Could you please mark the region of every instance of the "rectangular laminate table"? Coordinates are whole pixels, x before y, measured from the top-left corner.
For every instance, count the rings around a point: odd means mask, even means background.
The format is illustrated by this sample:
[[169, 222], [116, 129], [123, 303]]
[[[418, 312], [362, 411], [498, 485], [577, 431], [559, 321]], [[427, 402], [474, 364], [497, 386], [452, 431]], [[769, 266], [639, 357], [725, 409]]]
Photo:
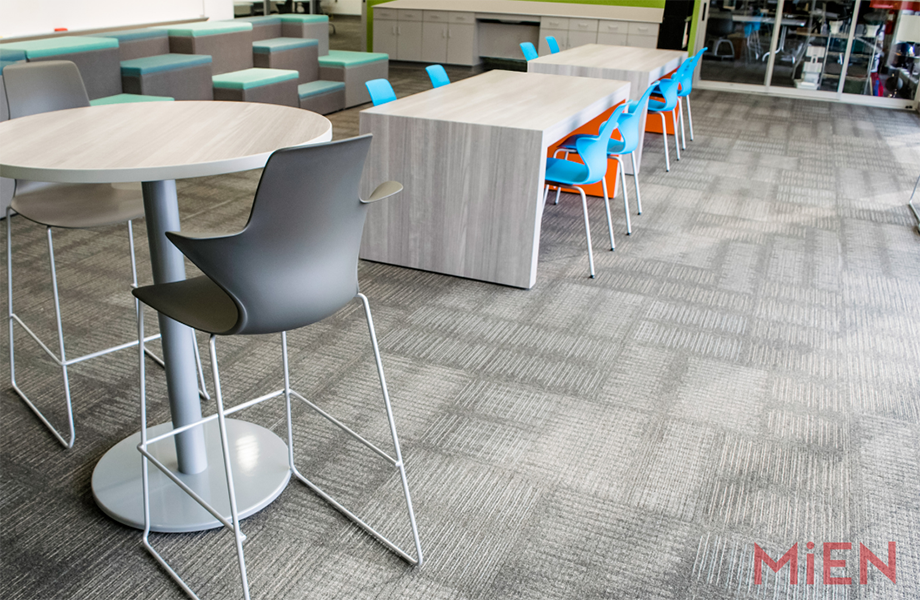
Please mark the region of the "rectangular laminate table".
[[[596, 44], [589, 44], [528, 61], [528, 72], [630, 81], [630, 100], [638, 100], [649, 85], [678, 68], [687, 57], [687, 53], [683, 51], [651, 49], [626, 46], [616, 46]], [[636, 151], [636, 162], [640, 172], [644, 136], [640, 136], [639, 145]], [[643, 115], [640, 131], [645, 131], [645, 115]]]
[[391, 264], [529, 289], [535, 284], [543, 203], [542, 196], [547, 148], [629, 96], [630, 84], [624, 81], [513, 72], [495, 70], [366, 110], [360, 114], [360, 133], [373, 133], [374, 139], [364, 173], [363, 194], [370, 194], [369, 181], [392, 180], [401, 181], [406, 189], [397, 201], [370, 206], [361, 247], [361, 258]]

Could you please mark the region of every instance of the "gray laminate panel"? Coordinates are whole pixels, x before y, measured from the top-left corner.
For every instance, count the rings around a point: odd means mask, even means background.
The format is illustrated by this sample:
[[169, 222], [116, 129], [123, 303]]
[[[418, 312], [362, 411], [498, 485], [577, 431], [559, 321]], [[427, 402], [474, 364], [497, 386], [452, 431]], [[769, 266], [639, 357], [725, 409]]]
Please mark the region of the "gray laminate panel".
[[[360, 256], [366, 259], [529, 289], [535, 283], [542, 211], [542, 188], [547, 147], [628, 96], [627, 82], [498, 71], [493, 71], [361, 112], [360, 132], [375, 134], [363, 181], [363, 193], [367, 195], [378, 182], [391, 179], [399, 181], [406, 187], [400, 197], [370, 206]], [[564, 85], [572, 93], [557, 93]]]
[[440, 0], [396, 0], [385, 5], [385, 9], [422, 10], [449, 10], [453, 12], [473, 12], [482, 14], [486, 18], [493, 16], [552, 16], [619, 20], [655, 23], [661, 23], [663, 19], [663, 8], [577, 4], [566, 2], [552, 2], [508, 0], [451, 0], [447, 2]]

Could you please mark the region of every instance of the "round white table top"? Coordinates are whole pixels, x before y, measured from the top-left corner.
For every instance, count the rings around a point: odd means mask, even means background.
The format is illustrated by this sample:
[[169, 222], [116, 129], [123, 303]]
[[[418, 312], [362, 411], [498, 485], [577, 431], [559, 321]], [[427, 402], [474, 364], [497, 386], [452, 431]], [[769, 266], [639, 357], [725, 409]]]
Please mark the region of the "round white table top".
[[42, 113], [0, 123], [0, 175], [12, 178], [63, 183], [111, 183], [168, 180], [224, 174], [263, 167], [272, 152], [280, 148], [332, 140], [332, 126], [329, 120], [318, 114], [297, 108], [259, 103], [202, 101], [152, 102], [97, 106]]

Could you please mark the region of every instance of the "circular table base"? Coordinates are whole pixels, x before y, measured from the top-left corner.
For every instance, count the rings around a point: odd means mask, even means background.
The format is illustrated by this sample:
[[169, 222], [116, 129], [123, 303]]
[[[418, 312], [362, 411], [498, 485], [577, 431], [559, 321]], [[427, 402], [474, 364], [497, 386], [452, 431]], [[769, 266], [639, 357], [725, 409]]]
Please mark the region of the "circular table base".
[[[285, 488], [291, 475], [287, 460], [287, 445], [270, 430], [248, 422], [226, 419], [233, 475], [240, 518], [248, 517], [270, 504]], [[144, 527], [142, 482], [141, 478], [142, 456], [137, 449], [140, 439], [139, 432], [118, 443], [105, 454], [95, 467], [92, 478], [92, 491], [97, 504], [107, 515], [124, 524], [140, 529]], [[155, 465], [149, 462], [151, 531], [172, 533], [199, 531], [221, 527], [221, 523], [173, 482]], [[208, 466], [203, 472], [193, 475], [178, 473], [175, 446], [172, 438], [167, 438], [149, 447], [152, 454], [220, 513], [229, 520], [230, 510], [217, 421], [204, 424]], [[148, 439], [172, 430], [172, 423], [165, 423], [149, 429]]]

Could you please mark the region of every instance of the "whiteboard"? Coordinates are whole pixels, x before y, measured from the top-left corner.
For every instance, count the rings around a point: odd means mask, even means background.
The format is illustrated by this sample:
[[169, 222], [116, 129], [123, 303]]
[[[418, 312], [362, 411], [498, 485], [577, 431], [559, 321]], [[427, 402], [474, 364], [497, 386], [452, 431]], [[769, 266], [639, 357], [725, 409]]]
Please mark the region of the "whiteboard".
[[66, 28], [70, 31], [77, 31], [146, 24], [206, 17], [213, 19], [233, 19], [233, 0], [0, 0], [0, 37], [7, 38], [52, 34], [56, 28]]

